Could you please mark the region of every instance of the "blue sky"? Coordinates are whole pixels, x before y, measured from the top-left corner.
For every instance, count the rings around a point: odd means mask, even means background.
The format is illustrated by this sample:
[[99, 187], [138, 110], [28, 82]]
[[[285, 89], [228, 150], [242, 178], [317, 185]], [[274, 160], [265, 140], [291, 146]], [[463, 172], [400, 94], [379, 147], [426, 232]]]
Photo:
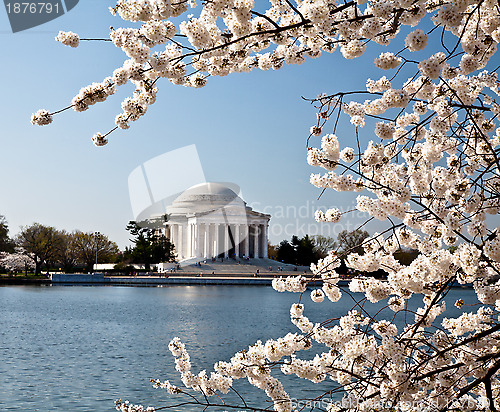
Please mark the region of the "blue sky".
[[[222, 78], [210, 78], [205, 88], [195, 90], [161, 81], [157, 102], [148, 109], [148, 113], [127, 130], [113, 133], [107, 146], [98, 149], [91, 143], [94, 132], [105, 132], [114, 126], [113, 119], [120, 111], [121, 100], [133, 92], [131, 86], [122, 86], [120, 92], [84, 113], [66, 112], [56, 117], [52, 125], [39, 127], [29, 123], [30, 114], [41, 108], [53, 111], [65, 107], [82, 86], [105, 79], [126, 59], [124, 53], [107, 42], [84, 42], [75, 50], [53, 40], [59, 30], [72, 30], [82, 37], [107, 37], [109, 26], [122, 27], [126, 24], [106, 11], [113, 3], [100, 0], [82, 0], [72, 11], [53, 21], [29, 30], [12, 34], [5, 11], [0, 12], [0, 48], [4, 57], [0, 70], [3, 80], [3, 98], [1, 114], [0, 213], [6, 216], [13, 236], [21, 226], [37, 222], [67, 230], [100, 231], [123, 247], [129, 244], [125, 225], [133, 218], [127, 183], [131, 171], [151, 158], [187, 145], [195, 143], [207, 181], [232, 181], [241, 187], [244, 198], [254, 209], [271, 213], [271, 242], [276, 243], [293, 235], [315, 234], [319, 227], [313, 220], [315, 206], [351, 208], [355, 196], [349, 194], [327, 193], [318, 201], [319, 190], [308, 183], [310, 172], [319, 172], [306, 164], [306, 141], [310, 126], [315, 123], [316, 110], [300, 97], [314, 97], [320, 93], [363, 89], [367, 77], [378, 78], [385, 74], [371, 64], [381, 49], [371, 49], [361, 58], [351, 61], [343, 59], [339, 52], [306, 62], [299, 66], [286, 66], [283, 70], [232, 75]], [[359, 220], [352, 218], [344, 221], [344, 226], [324, 228], [323, 234], [334, 235], [343, 228], [354, 229]], [[339, 131], [342, 141], [347, 145], [354, 132], [347, 119]]]

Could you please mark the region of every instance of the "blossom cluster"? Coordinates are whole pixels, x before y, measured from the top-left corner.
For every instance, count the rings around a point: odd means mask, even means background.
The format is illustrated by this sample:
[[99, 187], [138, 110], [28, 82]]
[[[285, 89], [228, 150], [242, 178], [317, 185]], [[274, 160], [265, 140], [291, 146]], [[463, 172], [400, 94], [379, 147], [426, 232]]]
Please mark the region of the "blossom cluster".
[[341, 218], [341, 214], [338, 208], [333, 208], [329, 209], [325, 212], [319, 210], [315, 212], [315, 217], [316, 221], [321, 222], [330, 222], [334, 223], [339, 222]]
[[143, 405], [136, 404], [132, 404], [128, 401], [121, 402], [123, 401], [120, 400], [116, 400], [115, 403], [115, 407], [117, 411], [124, 412], [154, 412], [156, 409], [152, 407], [148, 407], [144, 408]]
[[[363, 294], [367, 302], [387, 301], [387, 305], [393, 312], [405, 312], [405, 328], [399, 331], [393, 320], [372, 316], [364, 329], [352, 333], [350, 340], [364, 347], [360, 353], [354, 352], [336, 335], [337, 340], [326, 343], [342, 359], [359, 356], [349, 370], [354, 372], [341, 383], [349, 396], [361, 396], [382, 404], [400, 401], [441, 409], [453, 403], [470, 405], [462, 410], [488, 410], [498, 408], [500, 387], [496, 366], [500, 323], [500, 228], [488, 227], [488, 217], [500, 213], [499, 182], [500, 168], [498, 107], [500, 84], [496, 71], [482, 70], [496, 51], [499, 35], [499, 13], [475, 4], [457, 2], [439, 9], [432, 21], [457, 36], [464, 53], [454, 57], [447, 48], [416, 62], [403, 54], [383, 53], [375, 60], [375, 66], [385, 70], [398, 69], [390, 81], [385, 77], [367, 82], [368, 100], [337, 103], [346, 96], [342, 93], [314, 98], [319, 113], [328, 113], [330, 117], [343, 111], [358, 130], [370, 124], [378, 141], [372, 140], [353, 158], [336, 157], [332, 163], [323, 147], [332, 134], [324, 134], [325, 122], [318, 123], [311, 138], [319, 137], [318, 147], [308, 147], [307, 158], [309, 165], [326, 169], [326, 174], [311, 173], [310, 183], [320, 188], [352, 192], [353, 185], [338, 185], [348, 180], [364, 190], [356, 199], [356, 210], [390, 224], [383, 234], [376, 233], [362, 244], [362, 253], [347, 253], [342, 257], [330, 255], [311, 267], [317, 279], [324, 279], [334, 273], [340, 259], [359, 276], [351, 280], [348, 287], [350, 294]], [[472, 286], [480, 306], [455, 317], [448, 316], [444, 297], [452, 283]], [[418, 28], [405, 37], [406, 50], [411, 53], [424, 49], [430, 36]], [[302, 308], [293, 312], [292, 322], [316, 341], [315, 327], [305, 316]], [[334, 125], [335, 151], [351, 150], [352, 140], [341, 136]], [[401, 66], [411, 64], [415, 67], [414, 75], [396, 87], [395, 82]], [[394, 257], [403, 249], [416, 251], [416, 258], [404, 265]], [[408, 300], [423, 295], [423, 305], [408, 315]], [[481, 385], [481, 378], [489, 373], [490, 394]], [[342, 317], [336, 325], [329, 324], [328, 332], [341, 331]], [[361, 401], [352, 410], [371, 410], [369, 404]], [[310, 296], [315, 303], [322, 300], [321, 294], [314, 289]], [[370, 273], [384, 271], [387, 279], [372, 278]], [[326, 213], [318, 210], [315, 218], [326, 221]], [[466, 308], [461, 298], [456, 307]], [[446, 393], [448, 405], [439, 397]], [[367, 342], [375, 337], [374, 348]]]
[[[196, 3], [186, 1], [172, 2], [164, 0], [119, 0], [110, 12], [124, 20], [137, 24], [132, 27], [111, 29], [109, 38], [115, 46], [123, 50], [128, 59], [112, 75], [115, 86], [131, 82], [140, 93], [153, 87], [162, 77], [175, 84], [190, 87], [203, 87], [210, 76], [221, 76], [255, 70], [278, 70], [285, 64], [301, 64], [308, 58], [318, 58], [324, 53], [331, 53], [338, 49], [344, 58], [353, 59], [363, 55], [370, 41], [387, 47], [404, 26], [416, 27], [429, 13], [435, 25], [460, 38], [460, 44], [464, 52], [457, 68], [450, 66], [439, 53], [422, 62], [421, 74], [434, 80], [441, 70], [449, 76], [455, 74], [466, 75], [484, 67], [495, 52], [500, 38], [500, 26], [495, 1], [457, 1], [452, 4], [428, 4], [423, 0], [410, 3], [405, 0], [379, 1], [367, 0], [340, 4], [334, 0], [296, 1], [271, 1], [268, 7], [253, 0], [220, 0], [203, 3], [196, 15], [187, 13], [188, 7], [197, 8]], [[369, 106], [370, 114], [382, 113], [388, 108], [405, 108], [408, 101], [407, 90], [388, 90], [383, 97]], [[429, 35], [418, 27], [405, 36], [405, 49], [411, 52], [423, 51], [427, 45]], [[406, 63], [398, 54], [384, 52], [374, 61], [377, 67], [388, 70]], [[78, 47], [80, 37], [72, 32], [60, 32], [55, 40], [71, 47]], [[138, 116], [132, 116], [126, 120], [120, 115], [114, 120], [119, 127], [128, 126], [128, 121], [137, 120]], [[88, 97], [76, 96], [76, 100], [84, 106], [91, 104]], [[351, 119], [355, 125], [363, 125], [363, 115], [356, 115]], [[78, 110], [74, 100], [72, 106]]]
[[66, 32], [60, 31], [56, 37], [55, 36], [55, 40], [60, 42], [65, 45], [75, 48], [78, 47], [80, 39], [78, 35], [76, 33], [70, 32], [72, 31]]
[[[393, 0], [361, 0], [340, 3], [334, 0], [271, 0], [267, 8], [253, 0], [218, 0], [203, 2], [198, 14], [179, 18], [195, 2], [156, 0], [120, 0], [110, 12], [136, 24], [131, 28], [110, 29], [110, 41], [127, 55], [124, 63], [104, 80], [81, 89], [70, 105], [79, 112], [115, 93], [117, 87], [130, 83], [136, 88], [133, 96], [122, 101], [122, 112], [115, 117], [117, 128], [128, 129], [130, 122], [138, 120], [156, 100], [160, 79], [188, 87], [202, 88], [211, 77], [260, 70], [278, 70], [286, 64], [296, 64], [338, 50], [346, 60], [361, 57], [372, 42], [386, 47], [397, 37], [404, 36], [404, 47], [398, 53], [382, 52], [374, 61], [376, 68], [396, 73], [367, 81], [365, 91], [320, 96], [312, 101], [318, 108], [317, 123], [310, 128], [307, 164], [325, 171], [311, 174], [310, 181], [317, 188], [358, 193], [355, 209], [388, 224], [389, 228], [362, 243], [362, 253], [347, 251], [343, 257], [333, 251], [311, 267], [316, 284], [309, 295], [313, 302], [338, 301], [343, 293], [355, 298], [357, 307], [345, 315], [316, 324], [307, 317], [303, 302], [291, 306], [290, 320], [301, 332], [263, 343], [258, 342], [224, 362], [218, 362], [209, 376], [205, 370], [194, 375], [188, 351], [178, 338], [169, 344], [184, 386], [208, 397], [229, 391], [235, 380], [244, 378], [271, 397], [276, 411], [293, 411], [293, 403], [278, 378], [270, 374], [277, 364], [283, 373], [318, 382], [328, 379], [343, 387], [348, 399], [361, 399], [352, 411], [372, 411], [374, 404], [412, 405], [416, 404], [443, 410], [454, 402], [471, 410], [499, 410], [500, 391], [498, 349], [500, 338], [500, 228], [490, 228], [488, 217], [500, 213], [500, 97], [500, 84], [496, 70], [488, 69], [500, 41], [500, 13], [495, 0], [453, 0], [449, 2]], [[444, 298], [451, 284], [472, 286], [480, 306], [457, 305], [468, 310], [456, 318], [448, 315]], [[306, 293], [312, 279], [298, 276], [272, 280], [278, 292]], [[345, 130], [327, 129], [328, 120], [345, 114], [356, 131], [356, 139], [347, 139]], [[342, 262], [357, 275], [343, 291], [337, 271]], [[394, 317], [383, 319], [381, 313], [370, 315], [367, 306], [384, 301]], [[338, 222], [341, 213], [334, 207], [315, 214], [318, 221]], [[45, 125], [52, 121], [52, 113], [42, 109], [32, 116], [32, 124]], [[300, 359], [298, 353], [316, 344], [325, 349], [311, 359]], [[397, 251], [413, 249], [418, 257], [405, 264], [396, 259]], [[57, 35], [62, 44], [75, 46], [79, 37], [69, 32]], [[154, 381], [154, 385], [175, 394], [180, 390], [168, 382]], [[422, 296], [422, 306], [411, 312], [407, 301]], [[438, 30], [423, 31], [422, 20], [428, 16]], [[97, 133], [92, 140], [99, 146], [107, 144], [107, 134]], [[143, 409], [120, 401], [116, 406], [125, 411]], [[358, 134], [372, 127], [366, 146]], [[404, 311], [403, 327], [397, 327], [394, 318]], [[373, 278], [370, 273], [384, 271], [385, 280]], [[443, 46], [441, 50], [426, 51], [430, 44]]]
[[[245, 378], [254, 386], [264, 391], [274, 402], [275, 410], [281, 412], [292, 412], [292, 403], [290, 398], [279, 381], [271, 375], [270, 363], [279, 361], [284, 357], [289, 357], [296, 352], [310, 348], [310, 340], [303, 336], [291, 333], [277, 340], [269, 340], [264, 344], [259, 341], [249, 347], [247, 351], [241, 351], [234, 355], [229, 362], [219, 362], [214, 365], [214, 370], [209, 377], [204, 369], [196, 375], [191, 372], [190, 358], [184, 344], [178, 338], [174, 338], [169, 344], [169, 348], [175, 358], [176, 368], [180, 373], [182, 382], [186, 387], [202, 393], [206, 396], [213, 396], [218, 391], [224, 394], [228, 392], [234, 380]], [[179, 389], [172, 386], [168, 381], [162, 384], [159, 380], [153, 382], [155, 387], [166, 387], [170, 393], [180, 393]]]
[[52, 123], [53, 119], [52, 116], [49, 111], [48, 111], [44, 109], [39, 109], [36, 113], [32, 114], [31, 119], [31, 123], [35, 125], [46, 125]]
[[[382, 70], [399, 70], [403, 66], [414, 65], [414, 75], [396, 86], [397, 76], [368, 80], [366, 87], [367, 100], [344, 102], [345, 95], [320, 96], [312, 102], [318, 105], [317, 123], [310, 128], [310, 141], [317, 139], [317, 147], [308, 147], [306, 160], [310, 166], [323, 168], [326, 173], [312, 173], [310, 182], [321, 189], [362, 192], [357, 198], [355, 208], [372, 218], [391, 223], [389, 229], [364, 241], [361, 253], [348, 252], [342, 257], [333, 251], [310, 268], [320, 286], [310, 285], [311, 279], [300, 276], [273, 279], [273, 286], [278, 292], [309, 293], [312, 302], [338, 301], [342, 295], [361, 296], [369, 303], [385, 301], [393, 313], [405, 312], [404, 327], [398, 327], [394, 319], [369, 314], [363, 305], [363, 311], [353, 310], [346, 315], [316, 324], [306, 316], [305, 303], [295, 303], [290, 310], [290, 320], [312, 344], [325, 345], [325, 350], [310, 359], [300, 359], [298, 351], [280, 351], [273, 340], [250, 347], [249, 354], [263, 347], [261, 356], [246, 363], [246, 368], [259, 366], [264, 377], [275, 362], [281, 362], [281, 372], [317, 383], [328, 378], [343, 386], [347, 396], [361, 399], [351, 411], [372, 411], [373, 404], [404, 403], [444, 407], [443, 392], [448, 396], [446, 402], [464, 405], [465, 399], [472, 410], [487, 410], [490, 404], [499, 408], [500, 382], [497, 375], [498, 345], [500, 338], [500, 228], [488, 229], [487, 218], [500, 212], [500, 163], [499, 159], [500, 129], [498, 124], [500, 85], [496, 72], [480, 71], [494, 54], [499, 37], [500, 16], [490, 3], [467, 2], [438, 8], [432, 22], [459, 37], [464, 54], [452, 56], [448, 49], [434, 53], [417, 62], [401, 53], [382, 53], [374, 62]], [[340, 51], [348, 59], [363, 53], [366, 43], [360, 42], [360, 32], [366, 38], [388, 43], [394, 33], [376, 37], [376, 18], [389, 22], [396, 3], [377, 2], [366, 5], [366, 12], [373, 16], [361, 24], [337, 25]], [[453, 283], [472, 286], [481, 305], [455, 318], [448, 316], [444, 296]], [[373, 125], [373, 136], [363, 151], [359, 140], [357, 150], [335, 129], [325, 132], [327, 120], [343, 112], [357, 130]], [[430, 35], [417, 28], [406, 36], [404, 52], [412, 53], [424, 50]], [[219, 363], [214, 370], [233, 379], [248, 376], [238, 353], [230, 363]], [[415, 3], [411, 11], [400, 14], [401, 24], [415, 26], [427, 12], [423, 4]], [[285, 402], [278, 402], [267, 386], [249, 376], [250, 381], [263, 390], [275, 401], [275, 410], [285, 410], [288, 400], [281, 387], [273, 380]], [[342, 263], [359, 275], [351, 280], [347, 289], [342, 290], [337, 270]], [[315, 214], [317, 221], [339, 222], [341, 215], [336, 207]], [[415, 250], [416, 258], [405, 264], [396, 259], [396, 253], [405, 249]], [[211, 32], [200, 29], [194, 42], [208, 42]], [[254, 67], [271, 68], [272, 54], [268, 54], [265, 65], [252, 56]], [[422, 295], [422, 305], [410, 313], [408, 301]], [[246, 36], [253, 30], [240, 21], [238, 36]], [[327, 27], [317, 10], [308, 10], [309, 16]], [[492, 392], [485, 391], [482, 379], [488, 374]], [[386, 279], [372, 278], [370, 273], [384, 271]], [[273, 348], [272, 356], [265, 355], [265, 348]], [[287, 21], [300, 25], [300, 17]], [[306, 39], [305, 28], [297, 38]], [[267, 25], [261, 30], [265, 33], [273, 28]], [[357, 19], [346, 10], [346, 18]], [[192, 22], [193, 28], [200, 24], [199, 19]]]
[[25, 271], [29, 270], [34, 269], [35, 265], [34, 259], [28, 254], [18, 251], [14, 253], [8, 253], [0, 252], [0, 266], [10, 271], [17, 272]]

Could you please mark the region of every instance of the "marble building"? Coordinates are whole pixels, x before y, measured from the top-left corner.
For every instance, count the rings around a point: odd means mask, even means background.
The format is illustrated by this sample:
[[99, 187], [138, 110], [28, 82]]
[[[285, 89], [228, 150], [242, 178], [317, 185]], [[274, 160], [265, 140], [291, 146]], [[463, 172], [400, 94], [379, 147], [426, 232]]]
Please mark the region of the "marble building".
[[270, 215], [257, 212], [250, 207], [229, 187], [220, 183], [202, 183], [186, 190], [173, 201], [171, 205], [166, 208], [167, 220], [164, 224], [164, 233], [174, 244], [179, 262], [184, 260], [237, 257], [267, 258], [268, 230]]

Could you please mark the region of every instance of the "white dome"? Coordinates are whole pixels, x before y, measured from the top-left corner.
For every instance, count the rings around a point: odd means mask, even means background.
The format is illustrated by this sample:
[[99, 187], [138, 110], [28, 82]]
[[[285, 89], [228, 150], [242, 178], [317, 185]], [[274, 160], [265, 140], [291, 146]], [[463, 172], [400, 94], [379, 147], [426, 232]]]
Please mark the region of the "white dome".
[[230, 204], [245, 207], [244, 201], [232, 190], [227, 186], [223, 184], [210, 182], [196, 185], [186, 190], [173, 201], [171, 206], [167, 207], [167, 214], [183, 214], [201, 212], [206, 212], [219, 209]]

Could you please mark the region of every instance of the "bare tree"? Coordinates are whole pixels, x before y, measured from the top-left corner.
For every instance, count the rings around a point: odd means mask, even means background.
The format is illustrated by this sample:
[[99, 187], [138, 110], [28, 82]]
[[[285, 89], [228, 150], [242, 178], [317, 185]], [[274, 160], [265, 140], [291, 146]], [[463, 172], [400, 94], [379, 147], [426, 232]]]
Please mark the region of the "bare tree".
[[334, 238], [328, 236], [316, 235], [312, 237], [315, 246], [314, 247], [314, 251], [319, 258], [323, 258], [327, 256], [328, 252], [333, 251], [337, 247], [337, 243]]
[[85, 264], [87, 272], [92, 272], [93, 264], [98, 262], [105, 263], [110, 262], [115, 258], [119, 251], [118, 247], [115, 242], [109, 240], [108, 237], [98, 232], [86, 232], [76, 231], [74, 234], [74, 246], [77, 252], [78, 259]]
[[368, 232], [358, 229], [352, 231], [342, 230], [338, 235], [337, 239], [338, 241], [339, 251], [344, 254], [352, 252], [355, 253], [363, 254], [363, 250], [362, 245], [365, 239], [369, 238]]
[[61, 233], [61, 246], [58, 254], [57, 259], [60, 264], [65, 272], [71, 272], [74, 268], [78, 261], [79, 255], [79, 250], [77, 246], [76, 237], [76, 231], [71, 233], [64, 230]]

